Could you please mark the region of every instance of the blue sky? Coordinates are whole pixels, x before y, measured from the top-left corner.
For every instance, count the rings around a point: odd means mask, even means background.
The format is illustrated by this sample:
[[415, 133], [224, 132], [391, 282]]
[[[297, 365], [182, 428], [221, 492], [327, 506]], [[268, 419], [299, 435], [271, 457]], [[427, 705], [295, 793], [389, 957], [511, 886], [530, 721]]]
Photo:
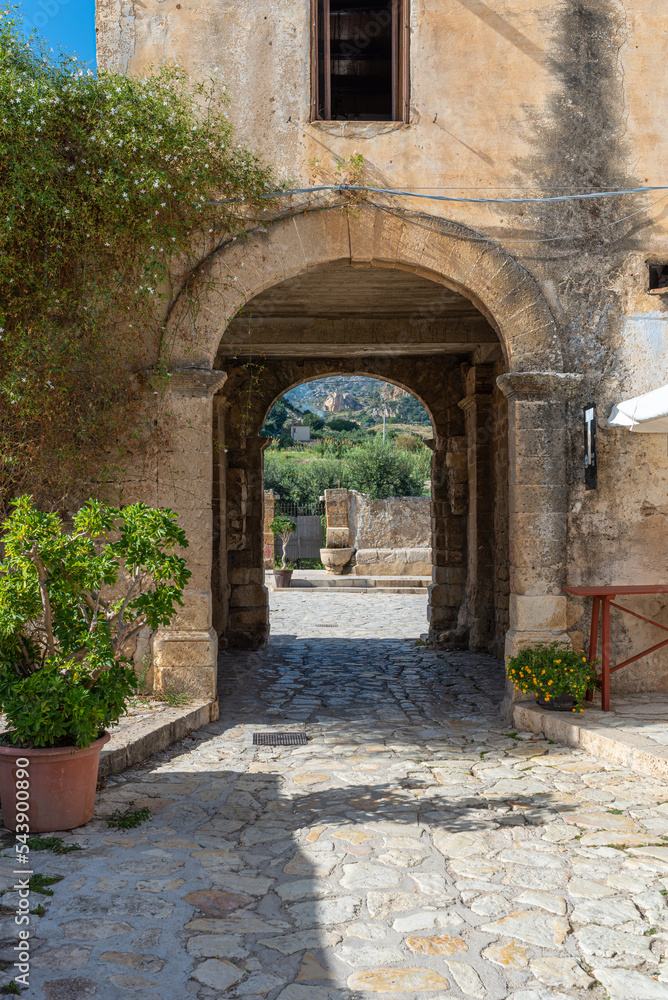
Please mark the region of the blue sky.
[[21, 9], [25, 33], [29, 34], [35, 28], [50, 47], [57, 51], [61, 48], [75, 55], [95, 68], [96, 60], [95, 37], [95, 0], [22, 0]]

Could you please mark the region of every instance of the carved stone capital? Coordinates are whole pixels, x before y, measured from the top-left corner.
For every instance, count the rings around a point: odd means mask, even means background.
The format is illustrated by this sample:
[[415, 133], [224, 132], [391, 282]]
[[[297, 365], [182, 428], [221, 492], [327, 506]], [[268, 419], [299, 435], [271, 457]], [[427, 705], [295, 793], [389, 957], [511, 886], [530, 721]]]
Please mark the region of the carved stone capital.
[[457, 406], [465, 412], [488, 409], [492, 406], [492, 398], [491, 394], [475, 393], [477, 394], [468, 395], [458, 402]]
[[548, 400], [553, 399], [562, 401], [569, 398], [576, 392], [586, 378], [582, 374], [549, 372], [517, 372], [500, 375], [497, 379], [498, 386], [509, 399], [539, 399]]
[[202, 397], [211, 396], [223, 385], [227, 378], [227, 372], [199, 367], [192, 367], [184, 366], [173, 369], [169, 377], [169, 387], [171, 392], [178, 395], [196, 397]]

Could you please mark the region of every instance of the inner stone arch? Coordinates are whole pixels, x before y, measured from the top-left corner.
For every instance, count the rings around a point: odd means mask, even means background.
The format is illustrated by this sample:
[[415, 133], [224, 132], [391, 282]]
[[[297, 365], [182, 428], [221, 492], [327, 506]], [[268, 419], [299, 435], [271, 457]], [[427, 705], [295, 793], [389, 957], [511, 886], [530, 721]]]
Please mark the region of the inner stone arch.
[[264, 644], [269, 634], [268, 601], [264, 583], [262, 526], [264, 438], [258, 436], [272, 403], [297, 384], [330, 375], [358, 374], [395, 383], [419, 399], [432, 417], [431, 540], [433, 564], [429, 601], [429, 635], [442, 645], [480, 649], [500, 655], [508, 625], [507, 414], [505, 398], [495, 379], [506, 370], [498, 335], [469, 299], [448, 287], [403, 269], [369, 266], [342, 261], [313, 268], [270, 287], [251, 299], [224, 331], [213, 367], [226, 371], [228, 380], [214, 398], [213, 573], [213, 627], [230, 646], [253, 648]]

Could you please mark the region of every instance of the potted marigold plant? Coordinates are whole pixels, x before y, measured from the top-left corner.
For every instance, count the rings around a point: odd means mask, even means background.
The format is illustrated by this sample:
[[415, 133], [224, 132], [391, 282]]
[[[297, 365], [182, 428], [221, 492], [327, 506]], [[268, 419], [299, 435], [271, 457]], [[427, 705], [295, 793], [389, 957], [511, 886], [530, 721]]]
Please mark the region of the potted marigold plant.
[[290, 587], [293, 570], [293, 567], [288, 567], [287, 555], [286, 555], [288, 543], [292, 535], [297, 529], [296, 523], [289, 518], [284, 516], [277, 516], [269, 526], [275, 538], [280, 536], [282, 544], [282, 562], [281, 569], [274, 569], [274, 579], [278, 588], [286, 588]]
[[507, 662], [507, 676], [523, 693], [535, 693], [538, 704], [548, 710], [582, 712], [582, 704], [587, 692], [598, 686], [598, 675], [593, 664], [589, 662], [583, 650], [576, 652], [563, 642], [556, 642], [549, 645], [539, 644], [522, 650]]
[[137, 686], [137, 678], [127, 654], [129, 641], [145, 626], [153, 629], [170, 624], [190, 573], [175, 549], [189, 544], [172, 511], [153, 509], [141, 503], [119, 508], [90, 499], [77, 513], [68, 532], [59, 514], [39, 512], [28, 495], [14, 501], [14, 510], [3, 525], [4, 560], [0, 563], [0, 705], [9, 727], [0, 738], [0, 796], [5, 827], [23, 832], [40, 832], [78, 827], [92, 818], [100, 750], [110, 737], [105, 729], [119, 720]]

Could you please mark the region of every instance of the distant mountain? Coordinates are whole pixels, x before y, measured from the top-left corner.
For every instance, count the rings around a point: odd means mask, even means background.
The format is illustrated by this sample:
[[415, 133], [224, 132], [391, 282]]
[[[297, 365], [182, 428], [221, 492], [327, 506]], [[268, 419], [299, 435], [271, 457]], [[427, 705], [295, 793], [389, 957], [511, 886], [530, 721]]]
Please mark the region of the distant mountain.
[[350, 413], [353, 419], [359, 420], [363, 416], [368, 416], [381, 420], [384, 409], [387, 416], [396, 416], [408, 423], [429, 424], [428, 414], [415, 397], [401, 388], [380, 380], [361, 376], [332, 376], [305, 383], [289, 391], [285, 397], [290, 403], [302, 409], [323, 412]]

